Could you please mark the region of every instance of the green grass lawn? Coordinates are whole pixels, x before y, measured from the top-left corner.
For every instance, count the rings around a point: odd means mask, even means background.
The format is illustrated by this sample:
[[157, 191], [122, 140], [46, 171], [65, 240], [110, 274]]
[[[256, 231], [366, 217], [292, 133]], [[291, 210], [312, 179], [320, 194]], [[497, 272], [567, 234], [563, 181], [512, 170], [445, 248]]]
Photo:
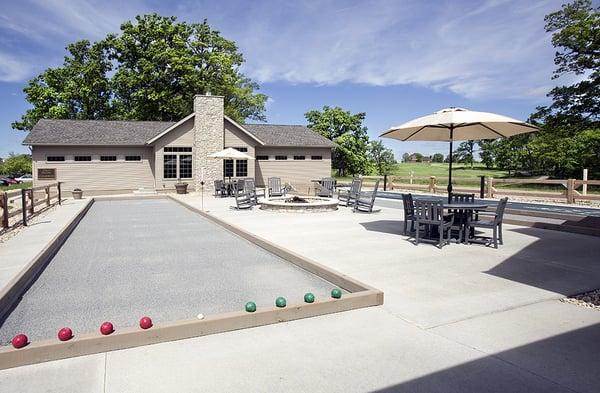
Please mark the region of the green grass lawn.
[[0, 185], [0, 191], [5, 191], [18, 189], [31, 188], [32, 184], [31, 182], [23, 182], [25, 183], [16, 184], [8, 186], [6, 186]]
[[[414, 176], [420, 177], [421, 176], [435, 176], [441, 178], [448, 177], [448, 163], [400, 163], [395, 165], [395, 167], [389, 174], [399, 176], [410, 176], [412, 170]], [[507, 177], [508, 173], [507, 171], [492, 169], [488, 169], [483, 166], [474, 165], [473, 169], [469, 165], [461, 164], [453, 164], [453, 177], [470, 177], [475, 178], [480, 176]]]

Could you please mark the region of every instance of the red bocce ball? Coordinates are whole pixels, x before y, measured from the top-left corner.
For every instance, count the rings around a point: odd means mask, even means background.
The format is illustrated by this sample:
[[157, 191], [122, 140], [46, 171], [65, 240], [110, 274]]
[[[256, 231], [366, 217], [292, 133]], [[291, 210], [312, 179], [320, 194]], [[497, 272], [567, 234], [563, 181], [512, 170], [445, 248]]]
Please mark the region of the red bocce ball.
[[61, 341], [66, 341], [70, 340], [73, 336], [72, 330], [70, 328], [66, 327], [63, 328], [58, 331], [58, 339]]
[[12, 342], [13, 347], [18, 349], [21, 348], [25, 347], [28, 343], [28, 337], [24, 334], [17, 334], [17, 335], [13, 337]]
[[101, 334], [106, 335], [108, 335], [114, 332], [114, 327], [112, 323], [110, 322], [105, 322], [100, 326], [100, 330]]
[[152, 321], [150, 317], [144, 316], [146, 317], [141, 318], [139, 324], [142, 329], [148, 329], [152, 327]]

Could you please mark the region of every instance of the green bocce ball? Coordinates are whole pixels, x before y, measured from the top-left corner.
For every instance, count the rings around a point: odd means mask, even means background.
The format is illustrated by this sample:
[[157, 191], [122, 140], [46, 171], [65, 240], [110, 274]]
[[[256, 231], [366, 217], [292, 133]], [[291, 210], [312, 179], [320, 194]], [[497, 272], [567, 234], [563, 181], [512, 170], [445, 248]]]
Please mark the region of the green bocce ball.
[[257, 308], [256, 304], [253, 302], [247, 302], [245, 306], [245, 311], [248, 312], [255, 312]]
[[341, 298], [342, 296], [342, 291], [340, 289], [336, 288], [334, 288], [331, 292], [331, 297], [337, 299]]
[[283, 297], [278, 297], [275, 302], [275, 305], [280, 308], [286, 307], [286, 299]]
[[313, 303], [315, 299], [315, 295], [309, 292], [304, 295], [304, 301], [307, 303]]

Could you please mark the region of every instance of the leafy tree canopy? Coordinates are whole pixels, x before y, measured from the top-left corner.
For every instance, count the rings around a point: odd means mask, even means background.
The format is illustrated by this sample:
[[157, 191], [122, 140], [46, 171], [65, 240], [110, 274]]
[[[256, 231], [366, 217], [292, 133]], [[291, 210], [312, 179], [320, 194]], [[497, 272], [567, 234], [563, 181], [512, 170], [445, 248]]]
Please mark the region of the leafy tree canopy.
[[31, 173], [32, 169], [32, 163], [31, 156], [27, 154], [21, 154], [9, 153], [9, 155], [0, 165], [0, 174], [4, 174], [6, 175], [20, 173]]
[[369, 157], [374, 164], [375, 169], [378, 175], [383, 175], [388, 174], [396, 163], [393, 152], [391, 149], [385, 147], [382, 141], [378, 140], [369, 142], [368, 149], [368, 153]]
[[369, 139], [367, 133], [367, 128], [362, 124], [366, 115], [364, 112], [353, 114], [338, 107], [334, 107], [324, 106], [321, 111], [315, 110], [305, 113], [305, 117], [308, 122], [308, 127], [338, 144], [333, 153], [333, 168], [337, 169], [339, 174], [342, 176], [349, 174], [364, 174], [368, 172], [369, 164], [369, 158], [367, 152]]
[[239, 71], [244, 60], [235, 43], [222, 37], [218, 31], [211, 29], [206, 20], [201, 23], [178, 22], [176, 18], [151, 14], [136, 17], [136, 21], [122, 23], [119, 35], [111, 34], [94, 44], [84, 40], [66, 46], [67, 53], [62, 66], [48, 69], [28, 82], [24, 90], [27, 100], [34, 106], [25, 112], [20, 121], [13, 122], [13, 129], [30, 130], [40, 118], [155, 120], [173, 121], [181, 119], [193, 111], [193, 95], [207, 93], [225, 96], [225, 114], [242, 123], [245, 119], [264, 120], [266, 95], [255, 93], [259, 86]]

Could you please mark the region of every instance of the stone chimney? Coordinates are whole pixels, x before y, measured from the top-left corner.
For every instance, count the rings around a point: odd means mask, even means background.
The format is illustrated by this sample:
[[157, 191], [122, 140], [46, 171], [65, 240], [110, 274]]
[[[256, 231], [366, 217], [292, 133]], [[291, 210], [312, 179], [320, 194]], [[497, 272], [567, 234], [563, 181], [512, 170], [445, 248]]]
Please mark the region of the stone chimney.
[[214, 96], [209, 94], [207, 95], [196, 95], [194, 98], [194, 108], [195, 118], [194, 122], [195, 134], [194, 148], [195, 152], [194, 164], [195, 182], [196, 191], [200, 190], [200, 183], [202, 174], [204, 174], [205, 190], [212, 190], [214, 187], [214, 180], [223, 179], [223, 164], [222, 160], [214, 159], [207, 155], [220, 151], [224, 148], [224, 96]]

